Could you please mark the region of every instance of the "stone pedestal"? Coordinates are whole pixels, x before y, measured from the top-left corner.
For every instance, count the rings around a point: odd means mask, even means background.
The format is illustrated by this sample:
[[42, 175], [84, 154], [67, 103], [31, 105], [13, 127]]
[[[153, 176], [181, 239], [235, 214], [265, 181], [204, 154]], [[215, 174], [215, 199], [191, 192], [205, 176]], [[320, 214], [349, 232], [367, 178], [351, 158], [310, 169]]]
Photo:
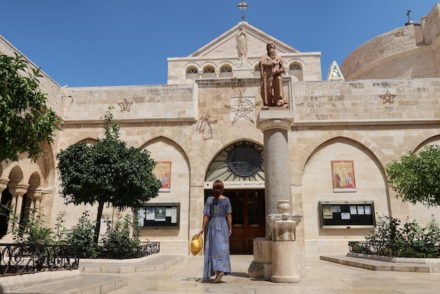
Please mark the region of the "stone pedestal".
[[276, 241], [272, 243], [272, 272], [271, 281], [279, 283], [288, 283], [299, 282], [301, 278], [301, 275], [299, 271], [298, 266], [300, 262], [297, 257], [298, 252], [296, 247], [297, 243], [292, 241]]
[[253, 249], [254, 259], [249, 268], [248, 272], [250, 278], [262, 279], [269, 280], [271, 279], [272, 269], [272, 241], [265, 238], [256, 238], [253, 242]]

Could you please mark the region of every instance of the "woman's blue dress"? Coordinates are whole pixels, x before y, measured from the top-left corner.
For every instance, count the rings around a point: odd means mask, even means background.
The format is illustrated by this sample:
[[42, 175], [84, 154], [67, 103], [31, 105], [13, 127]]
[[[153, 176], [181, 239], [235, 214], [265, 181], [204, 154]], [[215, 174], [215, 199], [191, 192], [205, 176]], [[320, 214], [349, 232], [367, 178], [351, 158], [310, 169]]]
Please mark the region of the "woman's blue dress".
[[231, 204], [229, 198], [226, 197], [222, 199], [216, 199], [212, 196], [209, 196], [205, 204], [203, 214], [209, 217], [208, 228], [205, 237], [204, 260], [204, 264], [203, 279], [207, 279], [212, 276], [218, 271], [223, 272], [226, 274], [231, 272], [230, 260], [229, 237], [229, 229], [226, 218], [226, 215], [232, 213]]

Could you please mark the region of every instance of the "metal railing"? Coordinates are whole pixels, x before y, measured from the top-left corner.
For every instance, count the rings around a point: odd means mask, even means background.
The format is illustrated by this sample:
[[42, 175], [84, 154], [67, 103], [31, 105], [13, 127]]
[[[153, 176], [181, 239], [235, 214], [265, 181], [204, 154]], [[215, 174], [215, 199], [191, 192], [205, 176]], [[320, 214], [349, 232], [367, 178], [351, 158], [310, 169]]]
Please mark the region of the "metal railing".
[[160, 253], [160, 242], [149, 242], [145, 243], [142, 243], [140, 247], [139, 247], [134, 250], [128, 247], [126, 251], [124, 248], [105, 248], [100, 246], [98, 252], [98, 258], [109, 259], [121, 259], [138, 258]]
[[32, 245], [16, 243], [5, 243], [0, 245], [0, 275], [19, 275], [28, 273], [32, 273], [44, 271], [69, 270], [77, 269], [79, 264], [79, 257], [70, 245]]

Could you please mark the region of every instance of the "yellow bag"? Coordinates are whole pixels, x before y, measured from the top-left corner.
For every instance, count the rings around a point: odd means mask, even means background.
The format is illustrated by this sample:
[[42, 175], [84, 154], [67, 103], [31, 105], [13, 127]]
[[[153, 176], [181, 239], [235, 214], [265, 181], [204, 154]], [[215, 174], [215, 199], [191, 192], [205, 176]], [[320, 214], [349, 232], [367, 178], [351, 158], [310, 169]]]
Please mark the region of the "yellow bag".
[[190, 244], [190, 250], [193, 255], [198, 255], [201, 251], [203, 247], [203, 234], [197, 234], [193, 236], [191, 241]]

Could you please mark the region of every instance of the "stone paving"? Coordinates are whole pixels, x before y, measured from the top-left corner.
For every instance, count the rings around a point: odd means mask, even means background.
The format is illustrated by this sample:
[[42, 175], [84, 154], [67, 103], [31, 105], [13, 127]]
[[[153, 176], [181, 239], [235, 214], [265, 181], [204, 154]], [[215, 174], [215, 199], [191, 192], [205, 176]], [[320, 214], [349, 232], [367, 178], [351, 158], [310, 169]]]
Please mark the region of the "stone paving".
[[202, 257], [191, 257], [185, 258], [179, 263], [171, 267], [165, 271], [157, 272], [119, 274], [118, 276], [128, 279], [128, 286], [122, 288], [115, 291], [109, 292], [114, 294], [121, 293], [163, 294], [172, 293], [244, 293], [261, 294], [268, 293], [272, 294], [281, 293], [305, 293], [309, 294], [320, 293], [334, 293], [379, 294], [383, 293], [392, 294], [412, 293], [435, 294], [440, 293], [440, 273], [433, 273], [379, 272], [345, 266], [324, 261], [320, 261], [318, 257], [305, 259], [304, 275], [301, 283], [291, 284], [277, 284], [266, 281], [248, 279], [247, 274], [247, 268], [252, 260], [252, 256], [231, 256], [233, 274], [223, 277], [223, 282], [219, 284], [211, 283], [201, 283], [199, 279], [202, 272]]

